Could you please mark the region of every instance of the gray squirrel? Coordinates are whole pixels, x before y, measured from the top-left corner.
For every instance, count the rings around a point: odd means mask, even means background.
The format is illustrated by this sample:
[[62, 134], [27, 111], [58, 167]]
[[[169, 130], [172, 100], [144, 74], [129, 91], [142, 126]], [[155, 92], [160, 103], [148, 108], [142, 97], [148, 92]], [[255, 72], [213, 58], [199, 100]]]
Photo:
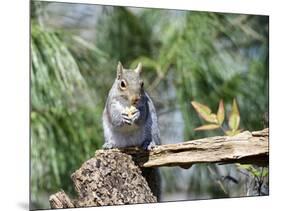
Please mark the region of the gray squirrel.
[[123, 68], [121, 62], [119, 62], [117, 68], [117, 76], [109, 93], [103, 113], [103, 125], [105, 142], [102, 148], [119, 148], [133, 146], [139, 146], [149, 150], [156, 145], [160, 145], [160, 135], [155, 107], [152, 101], [148, 95], [144, 90], [144, 84], [141, 75], [142, 66], [140, 62], [134, 70]]
[[[107, 149], [114, 148], [120, 148], [134, 146], [141, 147], [148, 151], [156, 145], [160, 145], [160, 135], [155, 107], [151, 99], [144, 90], [144, 83], [141, 77], [142, 66], [140, 62], [135, 69], [125, 69], [119, 61], [117, 68], [117, 73], [116, 78], [110, 91], [109, 92], [102, 118], [105, 142], [103, 148]], [[161, 184], [161, 177], [158, 169], [154, 168], [141, 168], [143, 176], [145, 177], [152, 192], [156, 196], [158, 201], [160, 200]]]

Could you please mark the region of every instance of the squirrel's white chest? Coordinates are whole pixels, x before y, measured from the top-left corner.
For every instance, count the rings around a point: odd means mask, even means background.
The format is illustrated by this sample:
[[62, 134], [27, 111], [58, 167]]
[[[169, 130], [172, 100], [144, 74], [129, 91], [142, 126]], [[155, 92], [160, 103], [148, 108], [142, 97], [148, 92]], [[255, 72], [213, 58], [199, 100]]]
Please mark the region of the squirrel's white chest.
[[144, 140], [143, 141], [142, 131], [140, 130], [129, 133], [117, 133], [115, 137], [116, 138], [115, 142], [118, 143], [119, 146], [117, 147], [122, 147], [137, 146], [141, 146]]
[[122, 147], [137, 146], [141, 146], [143, 142], [144, 141], [142, 128], [135, 129], [133, 128], [138, 126], [131, 125], [133, 126], [121, 128], [123, 129], [118, 131], [114, 130], [111, 132], [113, 133], [110, 142], [117, 147]]

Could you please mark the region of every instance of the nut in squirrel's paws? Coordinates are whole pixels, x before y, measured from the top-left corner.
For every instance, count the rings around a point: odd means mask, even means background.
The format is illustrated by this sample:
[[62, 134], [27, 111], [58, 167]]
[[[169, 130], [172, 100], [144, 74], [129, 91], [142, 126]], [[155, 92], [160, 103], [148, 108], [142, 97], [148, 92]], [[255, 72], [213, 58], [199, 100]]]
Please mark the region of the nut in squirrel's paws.
[[122, 115], [125, 123], [126, 123], [130, 125], [137, 119], [139, 118], [140, 114], [139, 110], [135, 107], [133, 106], [129, 106], [131, 107], [126, 107], [123, 114]]
[[128, 118], [132, 118], [134, 113], [138, 111], [137, 110], [136, 107], [132, 106], [128, 107], [125, 108], [125, 112], [128, 116]]

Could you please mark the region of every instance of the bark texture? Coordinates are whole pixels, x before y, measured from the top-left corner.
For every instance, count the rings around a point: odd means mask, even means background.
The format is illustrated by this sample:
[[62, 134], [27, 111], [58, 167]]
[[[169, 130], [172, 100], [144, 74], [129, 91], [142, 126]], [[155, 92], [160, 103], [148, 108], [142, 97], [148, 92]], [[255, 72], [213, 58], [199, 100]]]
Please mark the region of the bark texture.
[[133, 161], [131, 156], [116, 150], [106, 150], [101, 152], [96, 153], [96, 156], [85, 162], [81, 167], [71, 175], [72, 181], [73, 179], [75, 189], [78, 195], [77, 199], [72, 200], [62, 191], [50, 196], [49, 201], [52, 208], [89, 207], [88, 206], [119, 205], [124, 204], [147, 203], [158, 201], [152, 193], [145, 178], [143, 177], [140, 169]]

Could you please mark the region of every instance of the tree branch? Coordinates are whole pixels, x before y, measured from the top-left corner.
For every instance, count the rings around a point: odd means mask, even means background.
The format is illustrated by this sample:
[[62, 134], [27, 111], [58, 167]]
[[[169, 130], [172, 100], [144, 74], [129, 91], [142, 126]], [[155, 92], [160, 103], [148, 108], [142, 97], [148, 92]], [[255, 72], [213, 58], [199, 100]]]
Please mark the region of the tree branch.
[[[269, 131], [267, 127], [265, 130], [252, 132], [246, 131], [234, 136], [218, 136], [183, 142], [184, 143], [163, 145], [158, 146], [149, 152], [138, 148], [130, 148], [118, 149], [122, 152], [132, 155], [134, 160], [139, 166], [148, 167], [173, 166], [181, 166], [190, 165], [198, 163], [218, 163], [222, 164], [231, 163], [255, 164], [261, 166], [266, 166], [268, 163], [269, 146], [268, 141]], [[104, 150], [98, 150], [97, 154], [100, 153]]]

